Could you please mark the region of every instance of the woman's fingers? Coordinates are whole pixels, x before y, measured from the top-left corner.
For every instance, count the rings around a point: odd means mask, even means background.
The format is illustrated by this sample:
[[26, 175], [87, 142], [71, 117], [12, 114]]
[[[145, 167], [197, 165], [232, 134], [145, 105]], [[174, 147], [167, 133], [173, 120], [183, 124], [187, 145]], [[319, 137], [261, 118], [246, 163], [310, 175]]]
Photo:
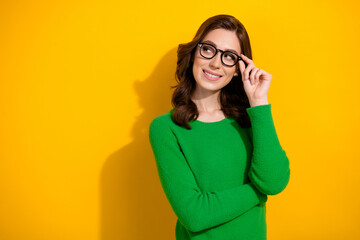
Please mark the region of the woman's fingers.
[[251, 80], [249, 74], [250, 76], [250, 71], [254, 71], [253, 70], [255, 67], [256, 66], [252, 64], [254, 63], [249, 63], [244, 72], [245, 78], [245, 80]]
[[244, 61], [243, 63], [241, 59], [239, 62], [239, 66], [242, 77], [243, 82], [245, 79], [244, 74], [245, 66]]
[[256, 78], [259, 82], [260, 78], [260, 77], [263, 72], [263, 71], [264, 70], [260, 69], [256, 72], [255, 76], [255, 80]]
[[245, 65], [245, 63], [243, 61], [239, 61], [240, 69], [242, 76], [242, 80], [244, 81], [249, 80], [251, 84], [252, 82], [250, 81], [249, 74], [250, 69], [251, 71], [251, 67], [249, 64], [246, 68]]
[[241, 74], [243, 74], [243, 73], [245, 69], [245, 65], [243, 61], [241, 59], [239, 62], [239, 66]]
[[257, 79], [256, 80], [255, 75], [259, 69], [256, 67], [254, 67], [251, 72], [250, 75], [250, 79], [253, 84], [254, 84]]
[[[255, 66], [252, 59], [249, 58], [243, 54], [241, 54], [242, 60], [241, 62], [240, 60], [240, 67], [243, 77], [244, 75], [244, 80], [250, 80], [251, 84], [254, 84], [258, 79], [258, 77], [256, 77], [256, 74], [260, 69]], [[247, 67], [245, 69], [245, 63], [247, 64]], [[242, 62], [243, 60], [244, 62]]]
[[248, 58], [246, 55], [242, 54], [241, 55], [241, 56], [245, 62], [249, 64], [251, 61], [252, 63], [252, 59]]
[[[241, 54], [242, 60], [239, 61], [240, 70], [244, 81], [247, 80], [249, 80], [252, 85], [259, 81], [259, 77], [261, 76], [262, 72], [262, 70], [256, 67], [254, 64], [253, 60], [249, 58], [243, 54]], [[247, 65], [247, 66], [245, 65], [246, 63]]]

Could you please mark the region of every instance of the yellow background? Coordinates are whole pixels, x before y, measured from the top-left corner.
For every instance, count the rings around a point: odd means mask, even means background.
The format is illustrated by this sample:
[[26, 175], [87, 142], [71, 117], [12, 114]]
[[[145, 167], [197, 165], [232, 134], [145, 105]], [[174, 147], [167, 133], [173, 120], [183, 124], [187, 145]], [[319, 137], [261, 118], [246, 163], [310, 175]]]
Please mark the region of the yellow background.
[[299, 239], [360, 239], [359, 174], [360, 169], [359, 138], [359, 52], [360, 7], [358, 1], [208, 1], [128, 1], [32, 1], [0, 1], [0, 240], [34, 239], [59, 240], [174, 239], [176, 218], [161, 188], [148, 139], [148, 125], [154, 117], [170, 110], [171, 86], [175, 84], [174, 76], [177, 45], [191, 40], [201, 23], [211, 16], [219, 14], [232, 14], [241, 21], [249, 33], [255, 65], [273, 75], [268, 97], [279, 139], [290, 160], [291, 176], [288, 186], [281, 194], [269, 197], [267, 204], [268, 239], [276, 240]]

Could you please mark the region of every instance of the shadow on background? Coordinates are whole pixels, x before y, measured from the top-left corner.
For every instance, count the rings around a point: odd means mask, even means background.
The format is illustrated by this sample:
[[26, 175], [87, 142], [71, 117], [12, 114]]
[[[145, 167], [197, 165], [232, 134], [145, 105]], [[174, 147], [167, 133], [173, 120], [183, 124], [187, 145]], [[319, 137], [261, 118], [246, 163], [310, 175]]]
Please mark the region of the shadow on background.
[[175, 229], [176, 217], [171, 208], [161, 187], [157, 172], [155, 160], [150, 146], [148, 134], [149, 125], [152, 119], [159, 115], [167, 112], [172, 108], [171, 103], [171, 95], [173, 91], [169, 87], [176, 84], [175, 78], [176, 62], [177, 58], [176, 54], [177, 48], [173, 48], [160, 61], [150, 76], [144, 81], [135, 81], [134, 88], [139, 97], [140, 105], [144, 110], [135, 123], [132, 130], [132, 135], [133, 141], [109, 156], [104, 165], [101, 173], [100, 194], [100, 207], [101, 211], [100, 216], [101, 225], [100, 236], [100, 240], [131, 239], [143, 240], [146, 239], [175, 239]]

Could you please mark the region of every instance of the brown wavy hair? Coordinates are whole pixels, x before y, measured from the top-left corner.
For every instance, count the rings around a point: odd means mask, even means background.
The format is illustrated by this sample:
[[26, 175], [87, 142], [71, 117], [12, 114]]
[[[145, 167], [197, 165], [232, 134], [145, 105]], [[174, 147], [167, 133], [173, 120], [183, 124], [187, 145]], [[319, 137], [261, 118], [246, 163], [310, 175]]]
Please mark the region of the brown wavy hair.
[[[175, 74], [177, 85], [170, 87], [175, 89], [173, 93], [171, 102], [174, 108], [172, 115], [172, 120], [178, 125], [190, 129], [189, 121], [192, 121], [198, 118], [199, 114], [196, 104], [190, 99], [196, 87], [196, 82], [194, 78], [192, 70], [195, 51], [197, 46], [210, 31], [216, 29], [220, 28], [235, 32], [240, 42], [241, 50], [240, 52], [252, 60], [252, 55], [249, 37], [245, 28], [238, 19], [230, 15], [217, 15], [207, 19], [199, 28], [192, 41], [184, 44], [179, 44], [177, 52], [177, 66]], [[244, 89], [241, 74], [237, 63], [236, 65], [236, 71], [238, 75], [233, 77], [231, 81], [226, 86], [221, 89], [219, 94], [221, 109], [226, 117], [235, 118], [239, 125], [244, 128], [251, 127], [251, 123], [245, 108], [250, 107], [249, 101]]]

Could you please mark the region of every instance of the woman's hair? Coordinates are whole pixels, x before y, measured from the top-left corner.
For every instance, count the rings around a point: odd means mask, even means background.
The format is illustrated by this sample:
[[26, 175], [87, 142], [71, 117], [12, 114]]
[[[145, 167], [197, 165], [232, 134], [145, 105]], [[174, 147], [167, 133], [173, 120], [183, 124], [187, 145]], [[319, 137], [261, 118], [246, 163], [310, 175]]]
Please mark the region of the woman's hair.
[[[177, 66], [175, 76], [177, 82], [177, 86], [170, 86], [175, 89], [172, 96], [172, 103], [174, 110], [172, 113], [172, 119], [177, 125], [186, 127], [188, 129], [192, 129], [191, 128], [188, 122], [197, 119], [199, 114], [196, 104], [190, 99], [197, 85], [192, 72], [195, 51], [198, 45], [211, 30], [218, 29], [223, 29], [235, 32], [239, 40], [241, 48], [241, 53], [251, 59], [252, 59], [252, 53], [248, 34], [243, 25], [234, 17], [230, 15], [217, 15], [207, 19], [200, 27], [191, 42], [179, 45], [177, 52]], [[221, 109], [226, 117], [235, 118], [239, 125], [246, 128], [251, 126], [250, 120], [246, 110], [250, 105], [242, 83], [242, 77], [237, 63], [236, 66], [236, 71], [238, 72], [238, 76], [234, 76], [228, 84], [220, 90], [219, 99], [221, 105]]]

